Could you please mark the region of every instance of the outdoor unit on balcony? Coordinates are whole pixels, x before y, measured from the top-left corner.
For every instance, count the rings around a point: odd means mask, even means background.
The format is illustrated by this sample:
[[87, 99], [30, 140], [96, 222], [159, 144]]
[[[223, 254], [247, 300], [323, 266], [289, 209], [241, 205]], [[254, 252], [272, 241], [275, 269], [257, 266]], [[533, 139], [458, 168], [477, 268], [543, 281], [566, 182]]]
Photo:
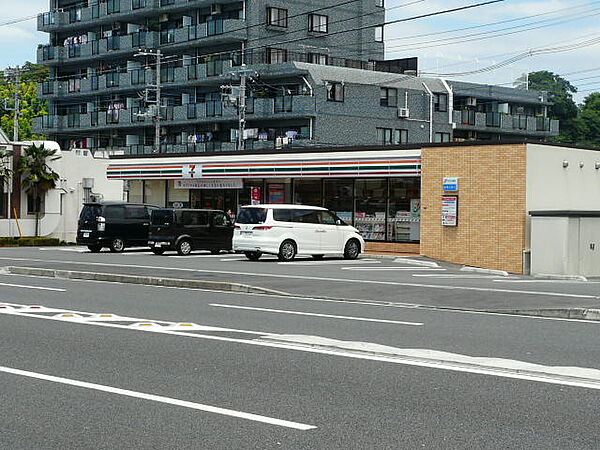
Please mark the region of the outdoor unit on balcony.
[[407, 108], [399, 108], [398, 111], [398, 117], [401, 118], [409, 118], [410, 116], [410, 110]]
[[169, 15], [168, 13], [164, 13], [159, 16], [159, 22], [168, 22], [169, 20]]
[[222, 4], [218, 3], [215, 3], [211, 5], [211, 15], [221, 14], [222, 12]]
[[466, 105], [469, 106], [473, 107], [477, 106], [477, 99], [473, 97], [468, 97], [466, 100]]

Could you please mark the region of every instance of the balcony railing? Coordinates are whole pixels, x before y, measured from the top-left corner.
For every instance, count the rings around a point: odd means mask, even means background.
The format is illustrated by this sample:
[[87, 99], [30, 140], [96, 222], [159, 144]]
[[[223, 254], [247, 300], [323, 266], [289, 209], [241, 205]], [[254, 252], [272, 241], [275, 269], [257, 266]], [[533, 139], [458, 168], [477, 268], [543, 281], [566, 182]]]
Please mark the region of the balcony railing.
[[558, 121], [550, 119], [546, 117], [538, 117], [522, 115], [512, 115], [494, 112], [482, 113], [469, 110], [455, 110], [453, 114], [453, 120], [459, 128], [463, 127], [477, 129], [484, 131], [487, 129], [499, 129], [500, 132], [517, 132], [518, 134], [539, 133], [558, 135]]

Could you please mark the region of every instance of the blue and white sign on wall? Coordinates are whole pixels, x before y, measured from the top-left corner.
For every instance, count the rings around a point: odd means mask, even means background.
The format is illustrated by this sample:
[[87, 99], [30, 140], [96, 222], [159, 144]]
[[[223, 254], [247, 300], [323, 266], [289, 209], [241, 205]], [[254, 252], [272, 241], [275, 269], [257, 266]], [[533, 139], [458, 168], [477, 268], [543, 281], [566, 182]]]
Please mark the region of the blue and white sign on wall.
[[443, 182], [443, 190], [446, 192], [455, 192], [459, 191], [459, 178], [457, 177], [444, 177]]

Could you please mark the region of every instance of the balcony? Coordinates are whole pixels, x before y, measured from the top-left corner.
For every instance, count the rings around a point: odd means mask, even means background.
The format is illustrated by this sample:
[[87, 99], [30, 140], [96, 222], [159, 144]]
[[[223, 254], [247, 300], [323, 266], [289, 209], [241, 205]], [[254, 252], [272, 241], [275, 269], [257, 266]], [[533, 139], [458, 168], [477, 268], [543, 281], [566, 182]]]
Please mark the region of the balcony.
[[468, 130], [517, 135], [550, 136], [556, 136], [559, 132], [559, 125], [557, 120], [553, 120], [545, 117], [537, 117], [521, 115], [513, 115], [491, 112], [485, 113], [477, 112], [470, 110], [455, 110], [453, 113], [453, 120], [456, 124], [456, 128], [460, 130]]
[[158, 43], [158, 33], [152, 32], [137, 32], [135, 33], [119, 36], [111, 36], [83, 43], [64, 46], [55, 46], [47, 45], [38, 47], [37, 60], [39, 64], [54, 65], [58, 65], [72, 62], [79, 64], [81, 61], [93, 59], [106, 59], [111, 56], [122, 56], [136, 52], [141, 47], [156, 47]]

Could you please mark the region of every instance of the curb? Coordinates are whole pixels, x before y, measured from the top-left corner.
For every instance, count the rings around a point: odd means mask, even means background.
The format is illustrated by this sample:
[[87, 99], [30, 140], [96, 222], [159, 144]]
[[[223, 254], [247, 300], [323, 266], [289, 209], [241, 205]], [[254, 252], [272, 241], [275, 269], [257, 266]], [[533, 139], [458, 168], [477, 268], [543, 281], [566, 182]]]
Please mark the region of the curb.
[[508, 272], [500, 270], [490, 269], [481, 268], [477, 267], [465, 266], [460, 269], [460, 271], [467, 272], [471, 272], [478, 273], [487, 274], [506, 277], [509, 276]]
[[535, 273], [534, 278], [543, 278], [548, 279], [563, 280], [578, 281], [587, 282], [588, 280], [585, 276], [577, 275], [570, 275], [548, 274], [536, 274]]
[[396, 257], [393, 262], [400, 263], [404, 263], [410, 265], [425, 267], [435, 268], [439, 268], [441, 266], [437, 263], [432, 261], [418, 260], [412, 259], [405, 257]]
[[197, 280], [171, 278], [136, 275], [128, 275], [77, 271], [8, 266], [1, 269], [10, 274], [23, 275], [30, 275], [63, 279], [72, 279], [113, 282], [157, 286], [186, 288], [222, 291], [236, 292], [271, 295], [286, 296], [290, 294], [274, 290], [238, 283]]

